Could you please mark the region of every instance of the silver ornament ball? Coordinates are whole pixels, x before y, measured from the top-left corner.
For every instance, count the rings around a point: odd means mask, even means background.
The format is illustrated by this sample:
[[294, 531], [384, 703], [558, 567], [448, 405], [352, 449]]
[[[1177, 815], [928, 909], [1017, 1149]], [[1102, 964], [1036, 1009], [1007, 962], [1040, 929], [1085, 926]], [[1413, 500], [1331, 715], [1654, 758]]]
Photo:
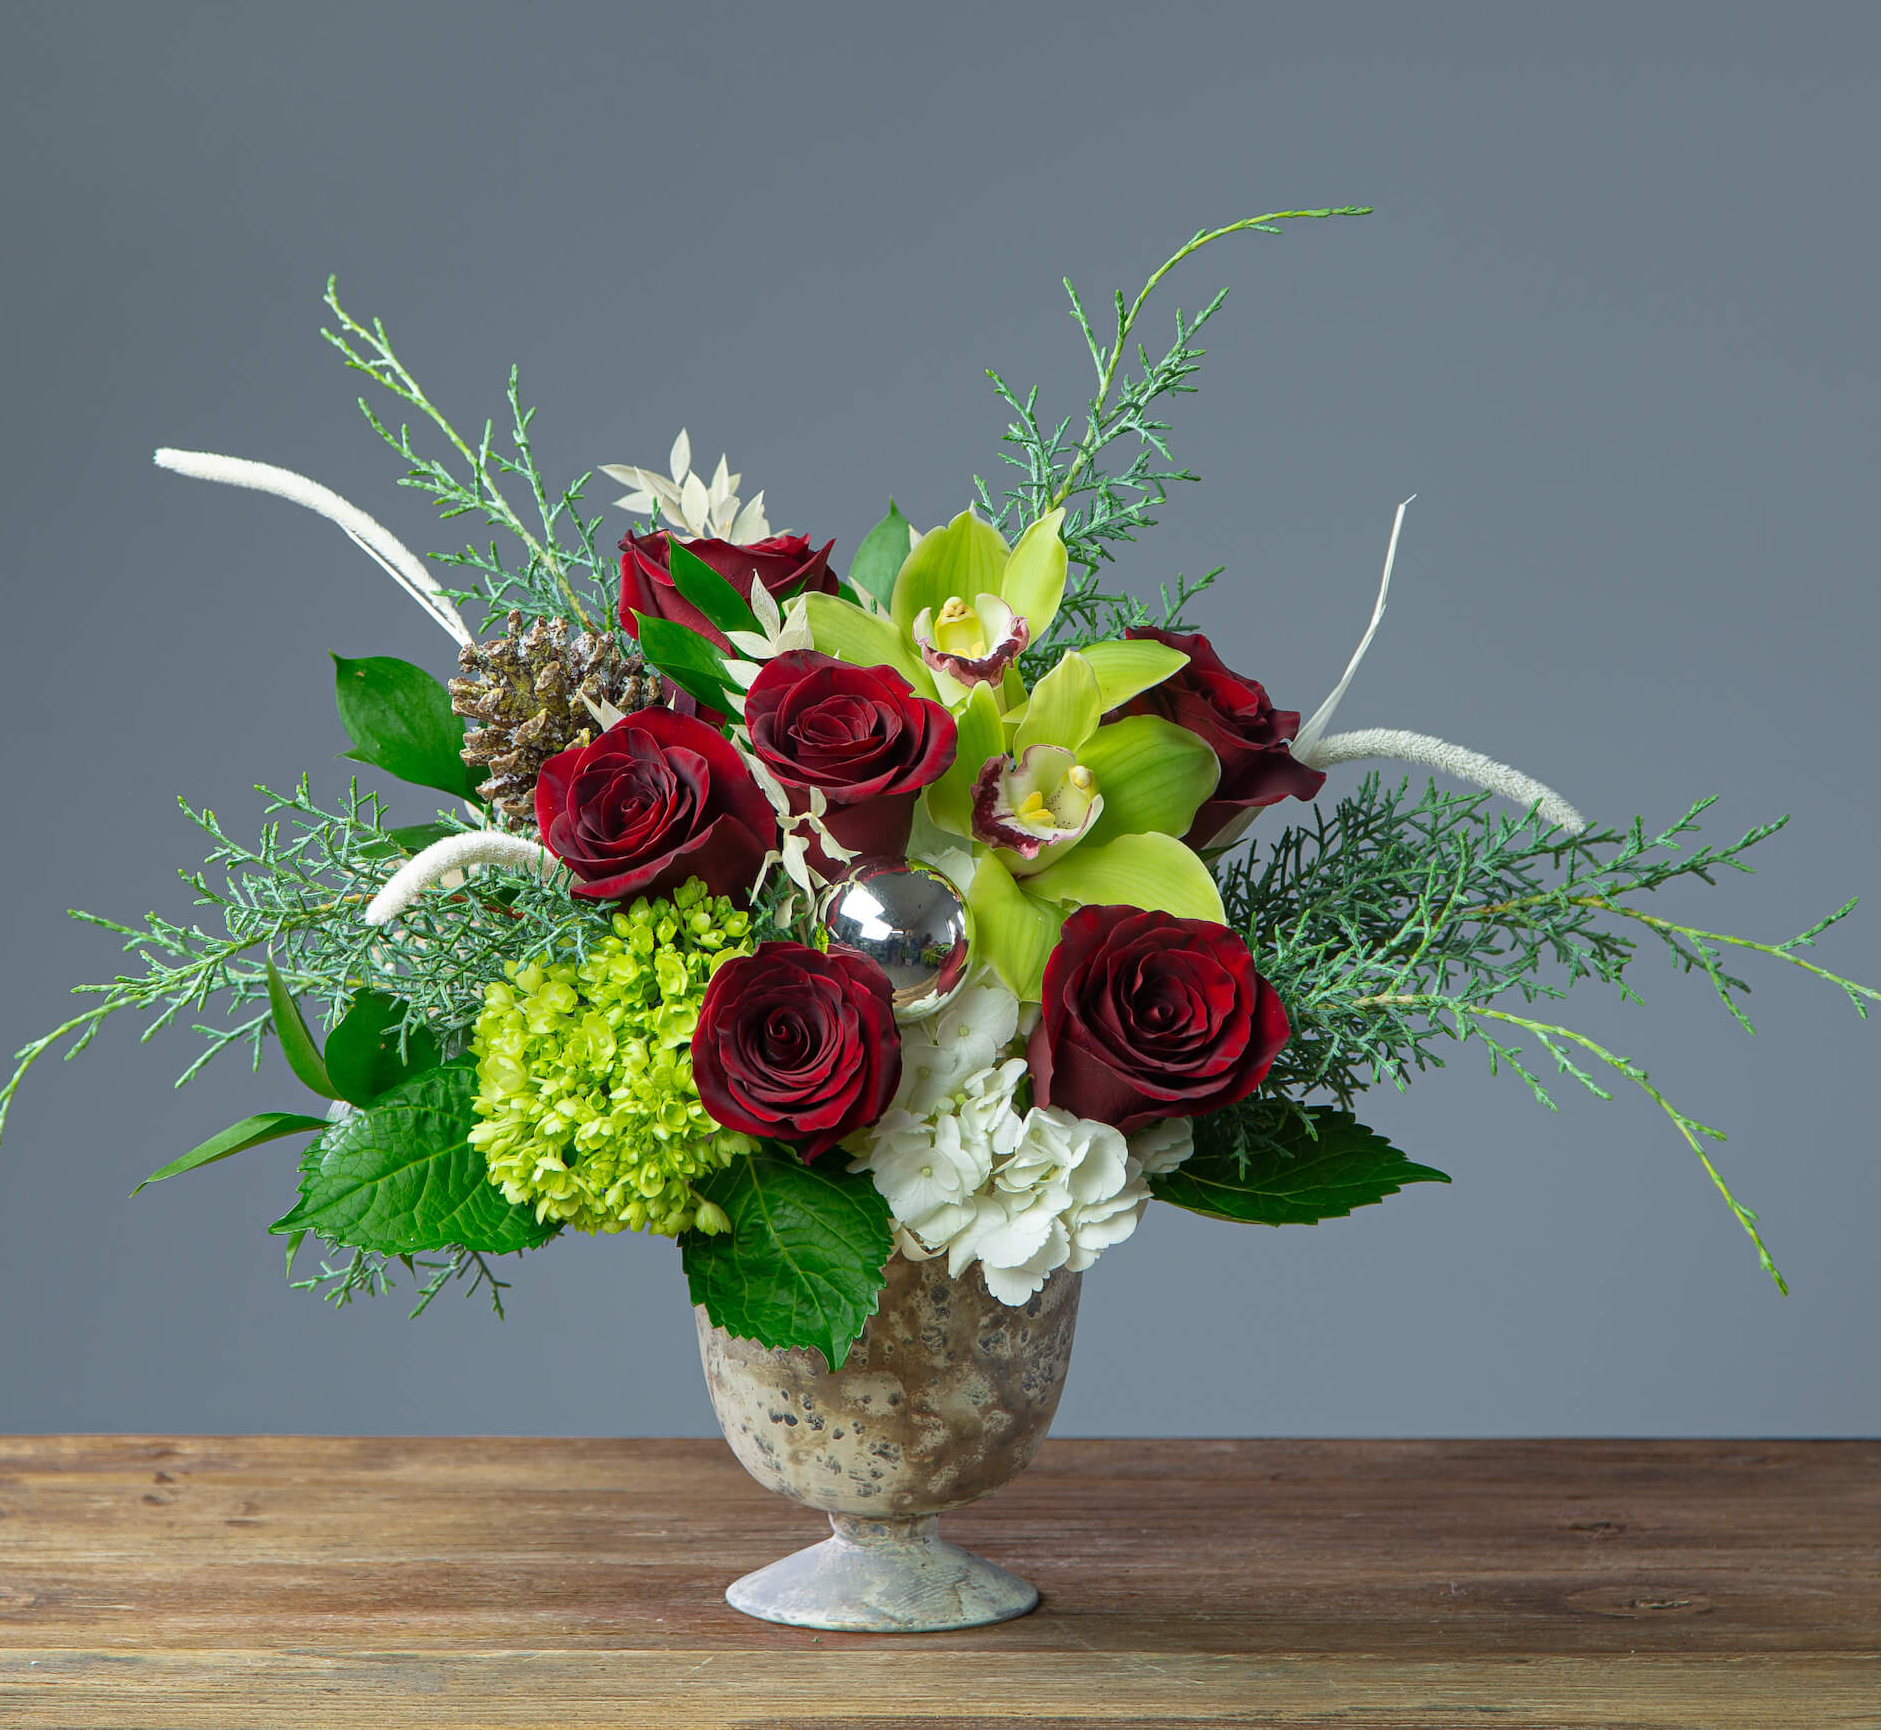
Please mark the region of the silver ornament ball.
[[897, 1022], [919, 1021], [947, 1006], [965, 984], [971, 963], [974, 921], [963, 897], [942, 873], [922, 861], [867, 859], [858, 862], [823, 896], [818, 912], [832, 949], [839, 947], [873, 960], [889, 978]]

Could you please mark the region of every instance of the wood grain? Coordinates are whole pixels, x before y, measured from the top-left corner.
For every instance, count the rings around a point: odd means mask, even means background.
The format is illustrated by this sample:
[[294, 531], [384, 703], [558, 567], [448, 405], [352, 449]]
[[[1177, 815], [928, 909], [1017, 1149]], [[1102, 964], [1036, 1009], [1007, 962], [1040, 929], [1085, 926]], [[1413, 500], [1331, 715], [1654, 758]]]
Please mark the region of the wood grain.
[[821, 1534], [819, 1518], [758, 1490], [718, 1441], [58, 1437], [0, 1440], [0, 1722], [23, 1730], [277, 1726], [753, 1727], [1326, 1725], [1403, 1726], [1881, 1728], [1881, 1443], [1055, 1441], [1009, 1491], [945, 1521], [947, 1533], [1038, 1583], [1044, 1607], [1019, 1623], [940, 1637], [818, 1635], [746, 1621], [719, 1599], [729, 1579]]

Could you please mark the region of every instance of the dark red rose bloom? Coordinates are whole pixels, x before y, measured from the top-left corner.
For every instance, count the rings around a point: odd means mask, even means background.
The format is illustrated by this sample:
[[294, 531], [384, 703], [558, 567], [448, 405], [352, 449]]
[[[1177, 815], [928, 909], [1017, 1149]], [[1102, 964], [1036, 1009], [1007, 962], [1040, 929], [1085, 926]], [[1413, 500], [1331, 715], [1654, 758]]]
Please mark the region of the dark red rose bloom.
[[810, 789], [821, 789], [828, 804], [823, 822], [838, 842], [862, 855], [898, 857], [905, 853], [918, 792], [945, 774], [956, 754], [956, 725], [942, 705], [915, 695], [907, 679], [890, 667], [861, 668], [815, 651], [786, 651], [767, 662], [747, 691], [745, 719], [755, 755], [790, 793], [793, 810], [808, 809]]
[[1326, 775], [1294, 759], [1288, 746], [1299, 730], [1300, 713], [1275, 710], [1261, 685], [1226, 668], [1205, 635], [1176, 633], [1152, 627], [1131, 627], [1126, 637], [1153, 640], [1189, 655], [1189, 664], [1122, 707], [1123, 715], [1158, 715], [1194, 733], [1215, 751], [1222, 767], [1217, 790], [1198, 811], [1185, 840], [1196, 849], [1237, 840], [1255, 811], [1290, 796], [1304, 800], [1316, 797]]
[[[777, 535], [743, 546], [713, 538], [688, 540], [686, 548], [733, 585], [748, 602], [754, 582], [760, 582], [780, 603], [802, 590], [830, 594], [837, 593], [837, 575], [827, 567], [834, 540], [813, 553], [806, 535]], [[642, 536], [631, 532], [618, 543], [623, 556], [620, 610], [622, 629], [637, 637], [634, 612], [664, 618], [687, 627], [726, 652], [732, 651], [726, 636], [676, 591], [668, 566], [668, 535], [662, 531]]]
[[878, 1121], [893, 1099], [901, 1073], [901, 1039], [893, 1017], [889, 979], [875, 963], [844, 951], [827, 954], [793, 942], [771, 941], [719, 968], [707, 986], [690, 1046], [694, 1080], [704, 1107], [720, 1124], [743, 1133], [791, 1142], [805, 1160], [813, 1159], [850, 1133]]
[[1288, 1016], [1273, 989], [1256, 970], [1245, 941], [1224, 925], [1122, 906], [1082, 906], [1069, 917], [1044, 972], [1042, 1016], [1029, 1041], [1028, 1057], [1037, 1105], [1058, 1105], [1131, 1133], [1163, 1118], [1196, 1115], [1239, 1101], [1257, 1088], [1290, 1035]]
[[715, 729], [695, 718], [652, 707], [627, 715], [591, 744], [562, 751], [543, 764], [536, 788], [536, 813], [542, 843], [577, 876], [573, 894], [591, 899], [617, 900], [669, 891], [696, 875], [716, 894], [746, 897], [777, 834], [773, 809], [734, 748]]

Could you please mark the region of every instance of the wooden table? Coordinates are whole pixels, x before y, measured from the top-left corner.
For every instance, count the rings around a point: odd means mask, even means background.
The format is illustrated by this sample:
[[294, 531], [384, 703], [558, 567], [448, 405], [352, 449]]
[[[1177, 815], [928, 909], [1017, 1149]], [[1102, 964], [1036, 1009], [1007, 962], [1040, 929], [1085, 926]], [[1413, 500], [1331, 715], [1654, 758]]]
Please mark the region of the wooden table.
[[719, 1599], [728, 1579], [820, 1534], [820, 1518], [759, 1491], [719, 1442], [62, 1437], [0, 1440], [0, 1725], [26, 1727], [434, 1727], [741, 1726], [899, 1730], [906, 1726], [1234, 1725], [1835, 1727], [1881, 1725], [1881, 1443], [1058, 1441], [1000, 1498], [948, 1518], [951, 1534], [1040, 1584], [1044, 1607], [1016, 1624], [945, 1636], [824, 1636], [747, 1621]]

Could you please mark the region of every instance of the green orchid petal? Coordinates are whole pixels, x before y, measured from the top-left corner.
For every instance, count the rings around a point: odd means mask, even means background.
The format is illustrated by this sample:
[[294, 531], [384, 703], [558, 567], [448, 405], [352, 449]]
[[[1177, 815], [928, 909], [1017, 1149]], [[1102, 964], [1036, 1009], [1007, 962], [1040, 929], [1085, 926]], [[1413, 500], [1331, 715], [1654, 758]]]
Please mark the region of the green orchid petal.
[[1011, 551], [1000, 592], [1013, 611], [1025, 617], [1033, 643], [1041, 642], [1059, 609], [1067, 579], [1067, 552], [1059, 533], [1066, 512], [1061, 508], [1051, 511], [1027, 528]]
[[977, 863], [968, 897], [981, 956], [989, 956], [1006, 987], [1023, 1001], [1040, 1002], [1045, 963], [1058, 942], [1065, 911], [1022, 890], [997, 858], [983, 852]]
[[1186, 653], [1148, 639], [1092, 643], [1083, 651], [1098, 682], [1104, 712], [1115, 709], [1141, 692], [1160, 683], [1189, 662]]
[[1103, 711], [1097, 680], [1083, 654], [1070, 650], [1033, 688], [1025, 717], [1015, 732], [1014, 751], [1017, 755], [1033, 744], [1048, 744], [1076, 751], [1096, 730]]
[[889, 622], [837, 596], [811, 593], [803, 597], [813, 641], [817, 650], [859, 666], [889, 665], [909, 680], [917, 695], [932, 699], [936, 694], [935, 681], [905, 635]]
[[1101, 845], [1082, 844], [1026, 883], [1030, 895], [1049, 898], [1066, 905], [1119, 904], [1166, 912], [1177, 917], [1224, 921], [1221, 895], [1205, 865], [1193, 850], [1165, 833], [1128, 834]]
[[943, 776], [926, 790], [929, 814], [937, 825], [963, 837], [972, 835], [972, 795], [974, 783], [988, 759], [1004, 754], [1004, 739], [997, 704], [990, 687], [984, 684], [974, 686], [956, 718], [957, 740], [955, 760]]
[[1091, 770], [1104, 800], [1103, 812], [1084, 839], [1084, 846], [1099, 845], [1133, 833], [1159, 832], [1178, 838], [1187, 832], [1199, 807], [1216, 791], [1220, 767], [1215, 752], [1195, 734], [1160, 717], [1138, 715], [1101, 727], [1080, 747], [1079, 760]]
[[943, 528], [935, 529], [914, 546], [897, 575], [889, 609], [896, 629], [907, 637], [918, 614], [926, 607], [938, 613], [950, 595], [966, 598], [982, 593], [999, 594], [1009, 553], [999, 532], [968, 509]]

